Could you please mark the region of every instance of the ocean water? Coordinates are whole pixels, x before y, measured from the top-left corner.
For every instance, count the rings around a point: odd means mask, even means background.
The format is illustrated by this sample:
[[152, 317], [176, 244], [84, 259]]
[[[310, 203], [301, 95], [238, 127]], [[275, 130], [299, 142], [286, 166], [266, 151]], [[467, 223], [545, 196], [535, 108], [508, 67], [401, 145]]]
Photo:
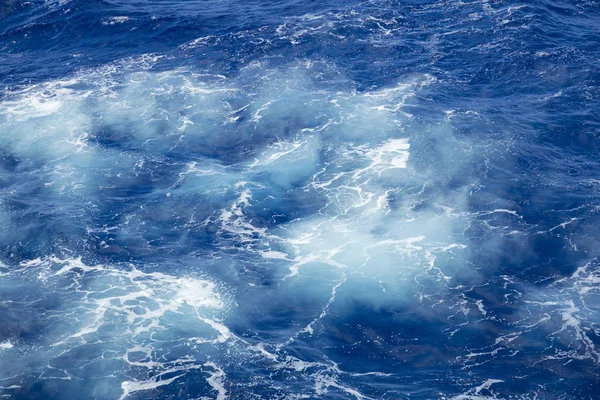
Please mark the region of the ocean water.
[[597, 1], [431, 0], [280, 0], [0, 0], [0, 398], [15, 399], [600, 399], [600, 5]]

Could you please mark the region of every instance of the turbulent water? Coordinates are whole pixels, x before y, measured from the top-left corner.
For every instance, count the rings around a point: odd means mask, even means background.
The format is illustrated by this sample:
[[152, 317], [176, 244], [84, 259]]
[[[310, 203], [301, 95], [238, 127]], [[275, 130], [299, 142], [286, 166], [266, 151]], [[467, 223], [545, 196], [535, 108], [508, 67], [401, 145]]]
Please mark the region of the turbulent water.
[[597, 1], [432, 0], [308, 1], [140, 0], [1, 1], [0, 15], [0, 398], [17, 399], [596, 399], [600, 397], [600, 6]]

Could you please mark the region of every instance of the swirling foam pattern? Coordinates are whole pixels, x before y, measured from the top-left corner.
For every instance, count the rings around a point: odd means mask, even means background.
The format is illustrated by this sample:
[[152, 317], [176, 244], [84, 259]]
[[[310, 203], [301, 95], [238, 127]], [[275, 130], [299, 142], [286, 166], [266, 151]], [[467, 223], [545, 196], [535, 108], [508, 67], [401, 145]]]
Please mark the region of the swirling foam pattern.
[[527, 4], [509, 0], [442, 1], [265, 1], [175, 0], [163, 1], [36, 0], [0, 2], [0, 397], [16, 399], [595, 399], [600, 394], [600, 220], [600, 90], [600, 8], [595, 1], [543, 1]]

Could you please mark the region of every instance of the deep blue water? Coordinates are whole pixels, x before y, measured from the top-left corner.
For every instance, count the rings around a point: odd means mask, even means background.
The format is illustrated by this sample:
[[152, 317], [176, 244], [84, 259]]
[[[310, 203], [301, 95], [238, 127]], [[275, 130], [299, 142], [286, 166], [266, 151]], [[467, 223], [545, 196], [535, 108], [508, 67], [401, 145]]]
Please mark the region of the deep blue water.
[[20, 399], [600, 399], [600, 4], [596, 1], [440, 1], [90, 0], [0, 1], [0, 398]]

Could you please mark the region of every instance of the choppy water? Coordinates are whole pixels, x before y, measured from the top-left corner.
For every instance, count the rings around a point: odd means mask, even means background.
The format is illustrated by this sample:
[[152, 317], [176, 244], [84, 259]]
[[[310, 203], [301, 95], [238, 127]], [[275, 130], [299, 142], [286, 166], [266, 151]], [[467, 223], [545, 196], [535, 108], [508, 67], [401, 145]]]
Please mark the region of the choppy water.
[[127, 1], [116, 0], [2, 1], [0, 10], [0, 397], [20, 399], [600, 399], [600, 140], [600, 5], [595, 1], [311, 1], [201, 0]]

